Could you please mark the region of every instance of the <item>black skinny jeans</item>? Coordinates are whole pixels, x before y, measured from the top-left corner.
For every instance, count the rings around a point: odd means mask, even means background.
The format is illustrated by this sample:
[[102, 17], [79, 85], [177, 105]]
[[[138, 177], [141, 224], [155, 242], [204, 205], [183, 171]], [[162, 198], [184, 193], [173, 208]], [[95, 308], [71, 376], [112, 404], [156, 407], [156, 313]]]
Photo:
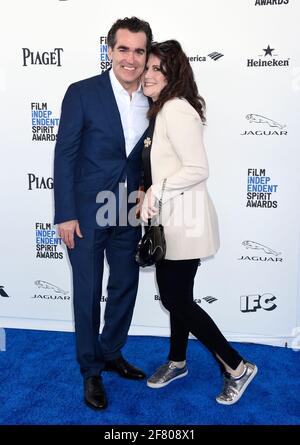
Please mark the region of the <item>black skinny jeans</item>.
[[193, 294], [194, 278], [198, 269], [199, 259], [191, 259], [189, 260], [163, 260], [156, 265], [156, 277], [162, 303], [166, 309], [170, 312], [170, 322], [171, 330], [169, 360], [176, 361], [182, 361], [186, 359], [186, 353], [188, 341], [188, 337], [190, 332], [210, 350], [214, 355], [218, 354], [227, 365], [236, 370], [242, 358], [230, 345], [209, 315], [199, 306], [193, 300]]

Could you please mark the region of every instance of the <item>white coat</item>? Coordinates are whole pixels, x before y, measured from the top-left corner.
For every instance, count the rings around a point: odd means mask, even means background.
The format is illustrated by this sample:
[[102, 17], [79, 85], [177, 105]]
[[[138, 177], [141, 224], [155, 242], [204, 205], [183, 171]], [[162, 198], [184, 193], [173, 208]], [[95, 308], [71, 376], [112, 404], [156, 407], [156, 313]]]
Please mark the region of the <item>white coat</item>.
[[161, 198], [163, 179], [167, 178], [162, 200], [162, 222], [165, 232], [167, 248], [166, 259], [175, 260], [193, 259], [207, 257], [215, 254], [219, 247], [219, 236], [217, 216], [212, 202], [208, 193], [206, 183], [209, 173], [207, 158], [203, 141], [203, 126], [200, 116], [192, 106], [184, 99], [174, 98], [165, 103], [163, 107], [157, 115], [153, 137], [151, 153], [152, 192], [157, 199]]

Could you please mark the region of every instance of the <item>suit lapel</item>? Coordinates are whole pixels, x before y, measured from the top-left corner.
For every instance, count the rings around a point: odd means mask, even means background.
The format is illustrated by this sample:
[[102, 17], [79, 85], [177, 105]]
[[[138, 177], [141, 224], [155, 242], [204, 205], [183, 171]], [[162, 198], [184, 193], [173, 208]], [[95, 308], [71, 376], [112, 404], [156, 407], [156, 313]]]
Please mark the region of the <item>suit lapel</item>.
[[109, 70], [100, 75], [97, 85], [97, 90], [101, 101], [103, 106], [103, 109], [108, 121], [112, 132], [116, 137], [122, 150], [126, 156], [125, 144], [125, 140], [122, 125], [120, 114], [118, 108], [111, 84], [109, 76]]

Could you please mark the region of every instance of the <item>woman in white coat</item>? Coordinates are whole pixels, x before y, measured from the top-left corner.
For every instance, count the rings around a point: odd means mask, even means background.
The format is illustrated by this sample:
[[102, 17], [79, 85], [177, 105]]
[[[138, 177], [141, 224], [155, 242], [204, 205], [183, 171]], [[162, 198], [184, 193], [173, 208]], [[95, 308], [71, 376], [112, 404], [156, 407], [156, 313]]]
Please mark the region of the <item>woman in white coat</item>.
[[203, 141], [203, 131], [205, 102], [199, 94], [188, 58], [177, 41], [171, 40], [161, 43], [155, 43], [152, 47], [142, 80], [144, 94], [153, 100], [149, 110], [149, 119], [155, 122], [153, 136], [146, 143], [142, 154], [146, 194], [142, 207], [141, 216], [144, 222], [158, 214], [158, 200], [162, 198], [162, 222], [164, 227], [167, 247], [165, 259], [156, 264], [156, 277], [162, 304], [170, 313], [171, 334], [168, 361], [157, 369], [155, 373], [148, 379], [147, 385], [152, 388], [161, 388], [175, 380], [187, 375], [186, 352], [190, 332], [212, 352], [224, 370], [224, 386], [222, 392], [216, 398], [217, 402], [228, 405], [237, 402], [257, 372], [257, 367], [240, 356], [236, 350], [232, 348], [208, 314], [193, 301], [193, 286], [200, 259], [215, 254], [219, 246], [219, 239], [217, 217], [206, 187], [206, 180], [208, 176], [208, 164]]

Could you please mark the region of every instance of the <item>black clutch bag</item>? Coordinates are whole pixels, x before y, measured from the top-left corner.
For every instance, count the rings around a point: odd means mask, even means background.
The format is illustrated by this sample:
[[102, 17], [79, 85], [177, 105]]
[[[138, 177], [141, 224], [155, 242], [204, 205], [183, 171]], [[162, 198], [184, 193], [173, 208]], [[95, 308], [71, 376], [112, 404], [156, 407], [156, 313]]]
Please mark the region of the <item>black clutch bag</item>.
[[162, 199], [166, 181], [166, 178], [163, 183], [162, 189], [162, 193], [161, 198], [159, 202], [159, 225], [151, 225], [151, 219], [148, 220], [148, 226], [145, 227], [145, 232], [143, 236], [138, 245], [135, 257], [136, 262], [142, 267], [152, 266], [153, 264], [157, 263], [162, 260], [165, 256], [166, 252], [166, 243], [164, 231], [164, 228], [160, 221], [161, 217]]
[[145, 229], [145, 233], [140, 241], [138, 245], [136, 254], [135, 258], [137, 263], [142, 267], [151, 266], [156, 263], [160, 261], [165, 257], [166, 249], [166, 244], [164, 232], [164, 227], [160, 224], [157, 226], [151, 225], [151, 222]]

